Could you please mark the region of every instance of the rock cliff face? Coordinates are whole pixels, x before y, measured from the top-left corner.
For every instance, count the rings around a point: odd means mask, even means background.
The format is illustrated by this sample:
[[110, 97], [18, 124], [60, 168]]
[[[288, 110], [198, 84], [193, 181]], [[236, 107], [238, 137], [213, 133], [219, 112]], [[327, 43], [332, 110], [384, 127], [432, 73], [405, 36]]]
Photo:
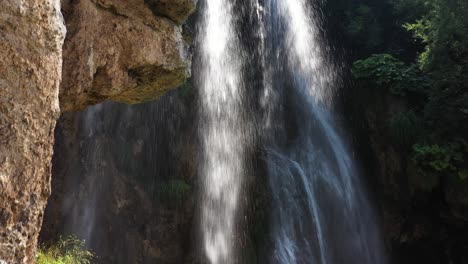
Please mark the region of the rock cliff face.
[[34, 263], [37, 237], [41, 227], [43, 212], [50, 190], [50, 175], [54, 128], [59, 112], [58, 94], [61, 77], [62, 47], [65, 30], [61, 16], [59, 0], [35, 0], [21, 1], [0, 1], [0, 259], [8, 263]]
[[[128, 103], [137, 103], [157, 98], [169, 90], [182, 84], [189, 74], [190, 58], [186, 53], [186, 44], [182, 37], [181, 24], [195, 8], [196, 0], [159, 1], [129, 0], [61, 0], [5, 0], [0, 2], [0, 263], [34, 263], [38, 232], [41, 227], [44, 208], [50, 193], [50, 175], [54, 128], [61, 111], [77, 110], [108, 99]], [[64, 45], [65, 25], [68, 30]]]
[[180, 25], [195, 8], [195, 0], [177, 1], [153, 1], [134, 0], [130, 1], [114, 0], [80, 0], [78, 1], [65, 1], [62, 6], [68, 32], [64, 47], [63, 80], [60, 91], [60, 101], [62, 110], [67, 111], [81, 109], [91, 104], [95, 104], [108, 99], [128, 103], [136, 103], [151, 100], [159, 97], [170, 89], [181, 85], [189, 74], [190, 58], [186, 53]]

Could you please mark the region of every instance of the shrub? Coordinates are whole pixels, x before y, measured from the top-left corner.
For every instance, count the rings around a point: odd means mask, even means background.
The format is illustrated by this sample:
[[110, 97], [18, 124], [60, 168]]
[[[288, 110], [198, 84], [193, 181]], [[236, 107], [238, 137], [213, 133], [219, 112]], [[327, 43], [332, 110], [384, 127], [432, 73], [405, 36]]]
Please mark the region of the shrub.
[[79, 239], [75, 236], [70, 236], [66, 238], [61, 238], [54, 244], [50, 246], [41, 246], [38, 251], [36, 262], [38, 264], [90, 264], [94, 256], [92, 252], [86, 249], [85, 242]]
[[468, 151], [468, 144], [463, 140], [459, 140], [457, 141], [442, 145], [435, 144], [431, 145], [421, 144], [417, 144], [413, 146], [414, 153], [413, 160], [420, 168], [420, 173], [424, 174], [429, 173], [434, 173], [442, 175], [454, 174], [464, 181], [468, 176], [468, 169], [463, 166], [466, 165], [465, 157]]
[[364, 85], [367, 86], [387, 89], [395, 95], [406, 95], [408, 92], [423, 95], [425, 94], [429, 83], [427, 78], [419, 70], [416, 65], [408, 65], [389, 54], [377, 54], [365, 59], [354, 62], [352, 69], [353, 77]]

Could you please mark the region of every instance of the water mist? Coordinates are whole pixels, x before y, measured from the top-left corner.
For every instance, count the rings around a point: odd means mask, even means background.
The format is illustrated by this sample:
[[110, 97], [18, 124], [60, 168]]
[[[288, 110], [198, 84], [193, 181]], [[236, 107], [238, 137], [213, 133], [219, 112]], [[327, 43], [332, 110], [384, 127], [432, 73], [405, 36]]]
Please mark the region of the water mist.
[[211, 264], [234, 262], [234, 245], [235, 227], [240, 191], [242, 187], [242, 179], [245, 172], [244, 156], [246, 135], [246, 123], [243, 119], [243, 95], [241, 71], [243, 64], [233, 16], [235, 11], [230, 0], [207, 0], [202, 11], [202, 22], [199, 28], [199, 40], [201, 65], [199, 94], [200, 102], [200, 130], [203, 158], [201, 164], [200, 176], [203, 182], [201, 218], [204, 248], [205, 253]]

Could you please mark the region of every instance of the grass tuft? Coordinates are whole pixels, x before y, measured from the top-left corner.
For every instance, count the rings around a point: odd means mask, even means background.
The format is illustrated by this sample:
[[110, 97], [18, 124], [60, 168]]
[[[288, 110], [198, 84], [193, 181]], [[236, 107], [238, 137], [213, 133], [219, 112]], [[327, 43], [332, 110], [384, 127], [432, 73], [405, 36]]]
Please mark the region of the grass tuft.
[[93, 259], [94, 255], [92, 252], [86, 249], [85, 241], [80, 240], [75, 236], [70, 236], [65, 238], [61, 238], [54, 244], [50, 246], [42, 246], [38, 249], [38, 253], [36, 263], [39, 264], [91, 264], [91, 260]]

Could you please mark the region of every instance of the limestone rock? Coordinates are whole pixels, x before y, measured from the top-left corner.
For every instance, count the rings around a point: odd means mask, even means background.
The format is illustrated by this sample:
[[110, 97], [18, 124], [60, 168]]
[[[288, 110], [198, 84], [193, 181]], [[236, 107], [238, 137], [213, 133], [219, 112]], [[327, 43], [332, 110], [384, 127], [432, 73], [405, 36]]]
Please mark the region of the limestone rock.
[[37, 239], [41, 227], [43, 212], [50, 190], [50, 176], [53, 139], [53, 132], [59, 112], [58, 94], [61, 75], [62, 47], [65, 30], [60, 10], [60, 0], [9, 0], [0, 2], [0, 263], [34, 263]]
[[[193, 1], [171, 1], [164, 4], [164, 8], [160, 6], [164, 1], [156, 3], [147, 3], [143, 0], [78, 0], [64, 3], [62, 9], [65, 17], [68, 34], [64, 45], [63, 80], [60, 91], [60, 100], [62, 111], [67, 111], [81, 109], [88, 105], [95, 104], [108, 99], [131, 104], [156, 99], [169, 90], [182, 84], [189, 75], [190, 58], [186, 51], [186, 45], [183, 39], [180, 26], [167, 18], [154, 15], [164, 13], [167, 8], [174, 8], [179, 14], [175, 19], [179, 23], [188, 16], [194, 7]], [[154, 11], [163, 8], [160, 13]]]

